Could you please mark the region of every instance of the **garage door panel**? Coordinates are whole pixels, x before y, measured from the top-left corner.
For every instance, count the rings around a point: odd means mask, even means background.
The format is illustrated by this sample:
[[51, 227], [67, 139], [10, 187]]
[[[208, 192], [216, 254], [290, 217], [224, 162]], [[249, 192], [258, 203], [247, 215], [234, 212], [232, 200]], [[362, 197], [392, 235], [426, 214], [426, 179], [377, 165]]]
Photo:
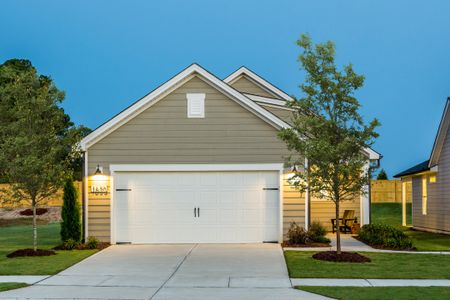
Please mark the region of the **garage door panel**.
[[[115, 185], [132, 190], [128, 192], [115, 193], [114, 200], [116, 241], [120, 241], [119, 236], [123, 241], [127, 239], [133, 243], [181, 243], [260, 242], [277, 239], [279, 226], [278, 221], [279, 210], [278, 205], [278, 192], [262, 190], [266, 187], [278, 187], [278, 172], [154, 172], [138, 173], [124, 172], [115, 175]], [[194, 208], [199, 208], [200, 215], [194, 212]]]

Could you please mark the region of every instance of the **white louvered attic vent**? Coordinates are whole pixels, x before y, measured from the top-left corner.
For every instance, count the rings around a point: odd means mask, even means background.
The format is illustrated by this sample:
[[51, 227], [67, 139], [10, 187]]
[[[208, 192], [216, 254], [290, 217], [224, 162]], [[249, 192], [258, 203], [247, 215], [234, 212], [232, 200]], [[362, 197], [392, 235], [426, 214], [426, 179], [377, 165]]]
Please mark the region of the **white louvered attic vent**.
[[187, 100], [187, 117], [190, 118], [204, 118], [205, 116], [205, 94], [203, 93], [188, 93], [186, 94]]

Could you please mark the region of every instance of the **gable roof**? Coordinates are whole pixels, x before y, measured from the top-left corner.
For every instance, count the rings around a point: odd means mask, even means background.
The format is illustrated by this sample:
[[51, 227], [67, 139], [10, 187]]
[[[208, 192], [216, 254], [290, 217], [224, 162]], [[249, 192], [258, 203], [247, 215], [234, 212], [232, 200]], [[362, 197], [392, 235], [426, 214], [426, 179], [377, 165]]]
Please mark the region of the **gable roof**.
[[[276, 102], [276, 107], [283, 107], [282, 102], [286, 105], [286, 100], [294, 100], [292, 98], [268, 82], [245, 67], [242, 67], [222, 81], [214, 75], [199, 65], [194, 63], [128, 107], [97, 128], [87, 136], [80, 141], [81, 150], [85, 150], [98, 141], [102, 139], [119, 127], [156, 103], [168, 94], [195, 76], [199, 76], [207, 82], [228, 96], [239, 104], [277, 129], [287, 128], [291, 128], [290, 125], [258, 104], [259, 103]], [[284, 100], [277, 99], [242, 93], [230, 86], [229, 83], [233, 81], [233, 76], [238, 77], [243, 74], [250, 74], [256, 80], [264, 84], [274, 93], [279, 93], [280, 97], [284, 94]], [[364, 149], [371, 159], [381, 159], [381, 154], [370, 148]]]
[[392, 177], [396, 178], [399, 178], [416, 174], [426, 171], [430, 170], [429, 166], [429, 160], [427, 160], [414, 166], [397, 174]]
[[429, 167], [432, 167], [437, 164], [442, 150], [450, 123], [450, 112], [449, 108], [450, 104], [450, 97], [448, 97], [446, 103], [442, 117], [439, 126], [433, 146], [431, 154], [429, 161]]
[[190, 79], [194, 76], [199, 76], [251, 112], [258, 116], [265, 121], [278, 129], [285, 128], [289, 128], [288, 124], [271, 113], [261, 107], [253, 101], [218, 78], [197, 64], [193, 64], [188, 67], [154, 90], [118, 114], [96, 129], [90, 134], [81, 140], [80, 145], [82, 150], [86, 150], [91, 145], [103, 138], [116, 129], [160, 100], [166, 95]]
[[271, 94], [279, 97], [284, 100], [292, 102], [293, 98], [280, 89], [275, 86], [269, 82], [246, 67], [243, 66], [228, 76], [222, 81], [230, 85], [244, 75], [256, 84]]

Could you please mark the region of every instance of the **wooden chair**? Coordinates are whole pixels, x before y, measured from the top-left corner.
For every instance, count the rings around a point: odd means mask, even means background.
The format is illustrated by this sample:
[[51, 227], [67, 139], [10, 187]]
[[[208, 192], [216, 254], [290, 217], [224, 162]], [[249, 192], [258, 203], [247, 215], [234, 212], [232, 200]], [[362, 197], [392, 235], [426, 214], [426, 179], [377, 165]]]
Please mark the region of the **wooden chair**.
[[351, 232], [351, 228], [355, 220], [354, 216], [355, 212], [354, 210], [345, 210], [342, 218], [339, 218], [338, 222], [336, 222], [336, 219], [331, 219], [332, 227], [332, 232], [335, 233], [337, 227], [335, 226], [339, 226], [340, 231], [345, 233], [347, 232]]

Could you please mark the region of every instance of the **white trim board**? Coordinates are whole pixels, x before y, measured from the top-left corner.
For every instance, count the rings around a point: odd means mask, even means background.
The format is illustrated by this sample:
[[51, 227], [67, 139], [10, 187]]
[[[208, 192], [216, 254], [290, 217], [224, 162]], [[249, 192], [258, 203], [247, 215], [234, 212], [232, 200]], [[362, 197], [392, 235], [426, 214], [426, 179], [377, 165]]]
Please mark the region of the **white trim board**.
[[283, 170], [283, 163], [274, 163], [272, 164], [110, 164], [110, 172], [161, 172], [163, 171], [168, 172], [172, 172], [213, 171], [274, 171]]
[[275, 86], [246, 67], [243, 66], [225, 78], [223, 81], [228, 84], [232, 84], [234, 82], [239, 78], [244, 75], [245, 75], [265, 90], [272, 94], [281, 98], [288, 101], [294, 100], [290, 96]]
[[285, 107], [288, 101], [282, 100], [266, 97], [260, 96], [246, 93], [243, 93], [244, 95], [254, 101], [263, 103], [272, 104]]
[[168, 93], [191, 78], [196, 75], [201, 77], [248, 110], [278, 129], [285, 128], [289, 128], [289, 125], [269, 112], [265, 110], [257, 104], [236, 90], [207, 71], [197, 64], [193, 64], [159, 87], [117, 115], [95, 130], [81, 141], [80, 145], [83, 150], [87, 149], [92, 145], [122, 125], [135, 116], [159, 101]]

